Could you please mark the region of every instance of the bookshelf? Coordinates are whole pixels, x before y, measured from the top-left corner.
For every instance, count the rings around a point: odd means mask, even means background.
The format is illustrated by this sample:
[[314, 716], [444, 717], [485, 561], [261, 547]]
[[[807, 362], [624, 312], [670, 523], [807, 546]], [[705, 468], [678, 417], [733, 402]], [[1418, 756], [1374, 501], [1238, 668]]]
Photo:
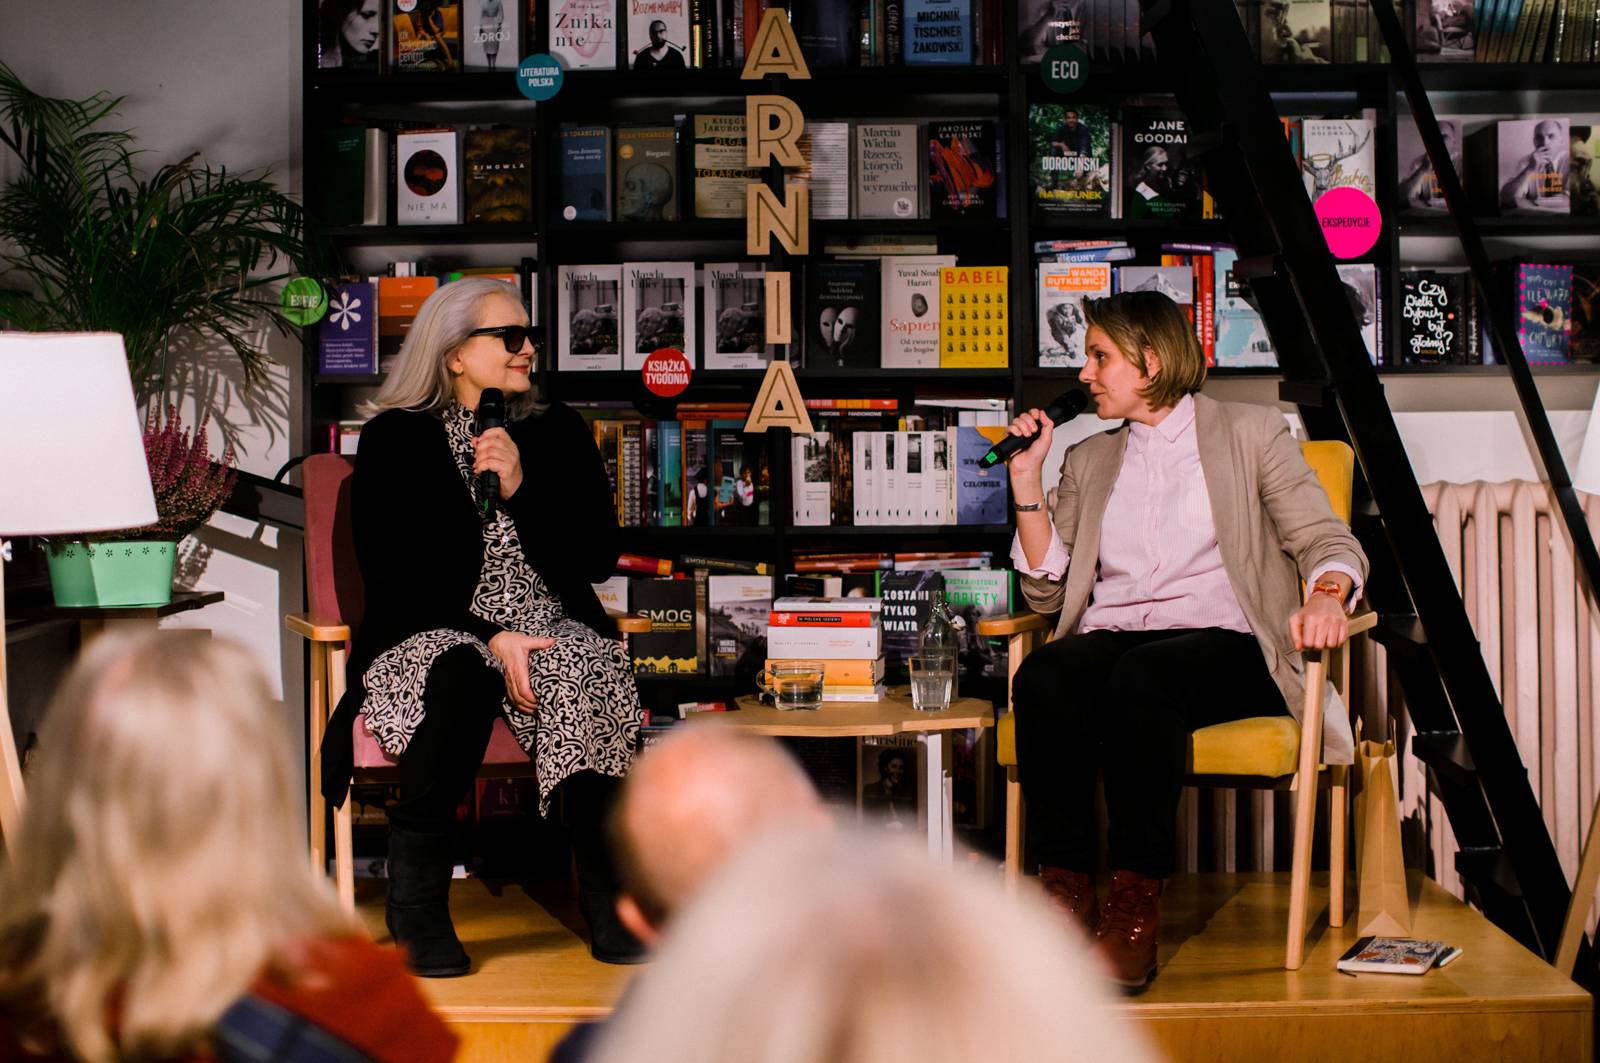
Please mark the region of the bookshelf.
[[[1123, 237], [1145, 254], [1168, 242], [1226, 242], [1225, 219], [1178, 223], [1125, 219], [1041, 220], [1029, 207], [1027, 113], [1029, 103], [1075, 99], [1115, 105], [1128, 96], [1158, 94], [1171, 87], [1161, 66], [1092, 64], [1089, 82], [1076, 97], [1056, 97], [1017, 57], [1017, 4], [1004, 3], [1005, 64], [943, 68], [896, 67], [817, 71], [811, 81], [744, 82], [733, 69], [646, 73], [571, 70], [558, 97], [537, 106], [519, 95], [511, 72], [332, 76], [315, 67], [315, 0], [303, 0], [303, 119], [305, 188], [315, 191], [322, 180], [320, 133], [342, 121], [511, 124], [530, 129], [534, 138], [534, 221], [514, 225], [340, 226], [321, 230], [343, 266], [376, 274], [388, 260], [438, 256], [442, 262], [482, 265], [536, 261], [538, 320], [556, 328], [555, 269], [563, 264], [654, 259], [732, 260], [744, 258], [744, 222], [714, 219], [642, 224], [561, 221], [555, 218], [556, 129], [563, 122], [623, 125], [692, 114], [740, 112], [748, 92], [775, 91], [797, 102], [809, 121], [852, 118], [918, 121], [983, 117], [1001, 124], [1008, 218], [994, 221], [812, 219], [813, 257], [828, 237], [930, 235], [965, 264], [1005, 264], [1011, 269], [1012, 360], [1004, 369], [891, 370], [802, 367], [796, 371], [804, 393], [813, 397], [895, 396], [904, 402], [932, 387], [955, 394], [1005, 394], [1020, 406], [1042, 405], [1077, 377], [1076, 370], [1035, 367], [1036, 310], [1032, 242], [1052, 238]], [[1379, 266], [1385, 348], [1397, 351], [1399, 271], [1436, 262], [1411, 254], [1411, 240], [1452, 237], [1449, 217], [1407, 217], [1397, 210], [1396, 120], [1405, 113], [1397, 79], [1387, 65], [1261, 66], [1256, 72], [1285, 115], [1376, 110], [1377, 200], [1387, 223], [1378, 244], [1362, 260]], [[788, 433], [771, 440], [771, 527], [624, 528], [624, 550], [667, 555], [684, 550], [771, 561], [780, 575], [796, 547], [849, 549], [984, 545], [1004, 557], [1011, 525], [791, 528]], [[1425, 64], [1424, 84], [1445, 97], [1440, 114], [1585, 113], [1577, 97], [1600, 90], [1600, 64]], [[300, 444], [303, 452], [324, 449], [326, 424], [347, 413], [376, 386], [372, 378], [315, 373], [315, 335], [310, 335]], [[1487, 218], [1478, 221], [1499, 257], [1536, 251], [1550, 241], [1600, 237], [1600, 218]], [[558, 372], [546, 363], [539, 376], [548, 396], [559, 401], [648, 400], [636, 372]], [[697, 369], [683, 401], [753, 401], [760, 371]], [[1398, 387], [1427, 375], [1492, 379], [1505, 374], [1504, 366], [1384, 367]], [[1219, 393], [1277, 377], [1274, 369], [1214, 370]], [[1537, 367], [1534, 372], [1567, 378], [1595, 373], [1593, 367]], [[521, 53], [548, 51], [542, 16]], [[683, 188], [679, 203], [692, 204], [692, 189]]]

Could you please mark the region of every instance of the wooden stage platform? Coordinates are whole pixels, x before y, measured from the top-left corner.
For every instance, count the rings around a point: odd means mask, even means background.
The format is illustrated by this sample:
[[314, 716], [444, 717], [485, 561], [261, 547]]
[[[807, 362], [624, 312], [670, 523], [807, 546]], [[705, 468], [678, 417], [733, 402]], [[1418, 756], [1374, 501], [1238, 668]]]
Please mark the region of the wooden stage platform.
[[[1590, 996], [1428, 880], [1413, 881], [1414, 936], [1444, 939], [1465, 951], [1450, 967], [1419, 977], [1340, 974], [1333, 963], [1356, 937], [1354, 926], [1332, 930], [1321, 914], [1303, 970], [1289, 973], [1281, 967], [1289, 876], [1254, 873], [1178, 877], [1171, 882], [1165, 899], [1160, 975], [1148, 992], [1122, 1005], [1141, 1018], [1170, 1059], [1214, 1062], [1255, 1060], [1348, 1063], [1352, 1060], [1440, 1061], [1590, 1061], [1593, 1005]], [[475, 963], [466, 978], [425, 981], [426, 991], [463, 1038], [462, 1063], [539, 1063], [569, 1025], [604, 1015], [637, 969], [602, 965], [589, 958], [571, 903], [547, 897], [548, 909], [515, 886], [495, 892], [478, 880], [457, 881], [452, 901], [457, 927]], [[380, 891], [360, 898], [362, 913], [378, 940], [385, 940]], [[1326, 903], [1325, 887], [1313, 895], [1313, 906]]]

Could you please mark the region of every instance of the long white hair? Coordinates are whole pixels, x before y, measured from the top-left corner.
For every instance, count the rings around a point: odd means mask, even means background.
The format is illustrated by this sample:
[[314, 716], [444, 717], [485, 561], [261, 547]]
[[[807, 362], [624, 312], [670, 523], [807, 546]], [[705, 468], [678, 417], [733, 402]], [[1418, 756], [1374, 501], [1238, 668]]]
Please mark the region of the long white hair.
[[293, 947], [311, 938], [360, 932], [307, 859], [288, 733], [259, 670], [242, 646], [198, 631], [165, 631], [134, 637], [103, 636], [70, 671], [47, 711], [19, 837], [7, 840], [0, 880], [0, 1017], [31, 1046], [89, 1061], [185, 1056], [202, 1046], [216, 1020], [265, 971], [294, 976]]
[[[395, 365], [374, 398], [363, 405], [363, 412], [370, 417], [390, 408], [434, 412], [448, 407], [454, 398], [452, 378], [446, 362], [484, 320], [484, 305], [490, 299], [504, 299], [520, 307], [521, 299], [515, 286], [489, 277], [467, 277], [442, 285], [424, 301], [404, 340]], [[507, 416], [514, 421], [545, 408], [532, 391], [507, 397]]]
[[1117, 1013], [1104, 979], [1063, 920], [1030, 895], [1012, 901], [997, 882], [932, 865], [924, 856], [878, 835], [771, 833], [736, 858], [673, 922], [657, 961], [632, 984], [625, 1004], [601, 1036], [596, 1063], [954, 1063], [988, 1059], [1013, 1063], [1144, 1063], [1158, 1059], [1129, 1020]]

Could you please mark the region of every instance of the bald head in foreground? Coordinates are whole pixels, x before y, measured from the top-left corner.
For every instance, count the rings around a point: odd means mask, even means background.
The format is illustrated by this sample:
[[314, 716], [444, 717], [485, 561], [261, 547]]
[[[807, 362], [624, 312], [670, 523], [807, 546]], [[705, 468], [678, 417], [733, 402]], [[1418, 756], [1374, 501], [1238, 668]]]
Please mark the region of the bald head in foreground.
[[630, 772], [609, 825], [623, 887], [617, 903], [619, 918], [647, 947], [656, 944], [667, 922], [684, 906], [720, 866], [752, 840], [776, 830], [826, 830], [832, 821], [810, 781], [790, 756], [771, 739], [750, 737], [710, 723], [685, 727], [645, 753]]

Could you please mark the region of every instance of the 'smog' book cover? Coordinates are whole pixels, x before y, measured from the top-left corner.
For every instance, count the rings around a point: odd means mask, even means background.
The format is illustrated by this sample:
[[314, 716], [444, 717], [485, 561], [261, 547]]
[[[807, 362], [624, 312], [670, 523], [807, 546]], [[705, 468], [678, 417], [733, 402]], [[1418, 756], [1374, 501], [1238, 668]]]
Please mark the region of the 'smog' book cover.
[[559, 129], [560, 159], [559, 217], [566, 221], [609, 221], [611, 217], [611, 133], [607, 126], [584, 126], [563, 123]]
[[629, 586], [633, 611], [650, 619], [652, 623], [651, 631], [630, 636], [630, 647], [635, 671], [641, 673], [694, 673], [700, 671], [695, 624], [695, 583], [689, 580], [655, 579], [634, 579]]
[[401, 225], [436, 224], [455, 224], [460, 222], [457, 133], [452, 128], [401, 132], [396, 135], [397, 157], [397, 222]]
[[958, 122], [933, 122], [928, 125], [930, 216], [935, 219], [979, 218], [990, 219], [997, 217], [998, 187], [995, 123], [987, 121], [962, 121]]
[[463, 17], [463, 68], [472, 71], [501, 71], [514, 69], [523, 56], [519, 38], [518, 6], [516, 0], [460, 0]]
[[1082, 307], [1083, 300], [1101, 298], [1111, 295], [1113, 269], [1109, 263], [1084, 262], [1080, 263], [1041, 263], [1038, 268], [1038, 364], [1042, 367], [1081, 367], [1086, 363], [1085, 338], [1087, 326]]
[[550, 54], [568, 70], [581, 69], [615, 69], [617, 64], [617, 0], [548, 0]]
[[1198, 166], [1187, 157], [1186, 119], [1180, 109], [1165, 107], [1126, 107], [1123, 112], [1122, 186], [1123, 217], [1130, 219], [1151, 218], [1197, 220], [1201, 218], [1201, 182]]
[[532, 186], [531, 141], [529, 131], [520, 128], [497, 127], [468, 129], [464, 134], [463, 165], [465, 176], [466, 221], [470, 223], [516, 223], [532, 221]]
[[617, 220], [628, 222], [656, 222], [678, 220], [678, 210], [676, 130], [671, 126], [627, 127], [616, 130], [616, 189], [615, 208]]
[[880, 339], [878, 316], [880, 293], [880, 267], [878, 261], [855, 260], [815, 262], [808, 271], [805, 330], [808, 368], [837, 367], [878, 367]]
[[557, 370], [621, 370], [619, 323], [622, 267], [618, 265], [580, 265], [558, 267], [558, 327]]
[[1030, 187], [1035, 211], [1044, 216], [1105, 216], [1110, 209], [1112, 128], [1108, 110], [1092, 104], [1051, 104], [1032, 104], [1029, 109]]

